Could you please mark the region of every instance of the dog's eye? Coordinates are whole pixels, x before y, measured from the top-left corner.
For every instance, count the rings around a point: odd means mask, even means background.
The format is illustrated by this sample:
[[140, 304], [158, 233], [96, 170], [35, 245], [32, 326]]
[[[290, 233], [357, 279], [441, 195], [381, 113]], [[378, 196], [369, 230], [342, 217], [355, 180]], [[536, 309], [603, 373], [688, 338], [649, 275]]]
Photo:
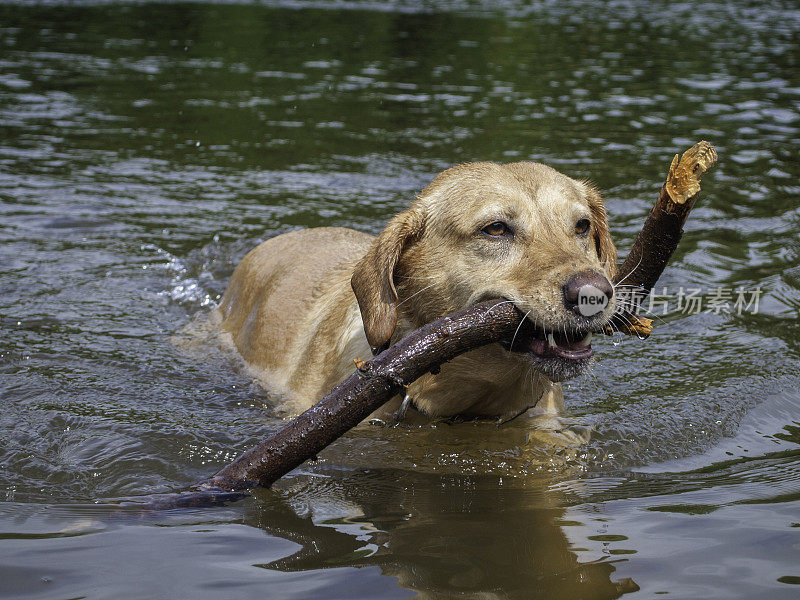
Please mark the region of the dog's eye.
[[504, 236], [509, 235], [511, 231], [507, 224], [500, 221], [496, 221], [482, 228], [482, 232], [489, 236], [496, 237], [500, 237]]
[[578, 235], [585, 235], [589, 231], [591, 224], [589, 219], [581, 219], [577, 221], [575, 226], [575, 230]]

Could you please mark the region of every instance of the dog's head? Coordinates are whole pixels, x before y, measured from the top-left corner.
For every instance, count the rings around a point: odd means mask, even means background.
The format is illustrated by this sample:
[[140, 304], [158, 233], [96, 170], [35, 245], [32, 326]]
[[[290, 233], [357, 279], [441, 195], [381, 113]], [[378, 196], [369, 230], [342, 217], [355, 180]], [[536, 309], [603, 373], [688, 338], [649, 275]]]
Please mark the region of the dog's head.
[[476, 163], [455, 166], [438, 175], [408, 210], [395, 216], [355, 268], [351, 283], [360, 307], [367, 339], [375, 351], [389, 343], [400, 313], [417, 326], [485, 299], [505, 298], [513, 302], [528, 317], [510, 349], [555, 381], [574, 377], [587, 367], [592, 354], [590, 333], [607, 323], [614, 310], [613, 278], [616, 266], [616, 250], [610, 235], [604, 203], [596, 189], [539, 163], [523, 162], [510, 164]]

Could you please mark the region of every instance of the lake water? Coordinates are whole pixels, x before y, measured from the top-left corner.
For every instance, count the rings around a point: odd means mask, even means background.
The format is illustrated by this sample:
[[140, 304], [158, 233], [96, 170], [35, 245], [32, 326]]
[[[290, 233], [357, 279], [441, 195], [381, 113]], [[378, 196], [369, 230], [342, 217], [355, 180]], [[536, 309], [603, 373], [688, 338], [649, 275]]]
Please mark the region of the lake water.
[[[795, 2], [540, 1], [269, 1], [253, 4], [55, 2], [0, 4], [0, 487], [0, 595], [4, 598], [618, 598], [797, 598], [800, 594], [800, 169], [800, 13]], [[285, 422], [281, 408], [246, 376], [237, 358], [210, 342], [189, 350], [174, 341], [175, 334], [218, 300], [237, 261], [260, 240], [300, 227], [340, 224], [374, 233], [440, 170], [460, 161], [537, 159], [603, 189], [623, 257], [656, 196], [672, 156], [702, 138], [715, 143], [720, 155], [672, 264], [660, 281], [674, 301], [649, 341], [615, 337], [595, 343], [601, 360], [591, 373], [566, 385], [569, 410], [598, 431], [585, 448], [556, 448], [530, 437], [523, 425], [479, 422], [359, 428], [268, 490], [228, 507], [146, 513], [115, 508], [111, 499], [182, 489], [208, 475]], [[703, 311], [676, 309], [683, 288], [703, 300]], [[735, 302], [760, 290], [758, 309]]]

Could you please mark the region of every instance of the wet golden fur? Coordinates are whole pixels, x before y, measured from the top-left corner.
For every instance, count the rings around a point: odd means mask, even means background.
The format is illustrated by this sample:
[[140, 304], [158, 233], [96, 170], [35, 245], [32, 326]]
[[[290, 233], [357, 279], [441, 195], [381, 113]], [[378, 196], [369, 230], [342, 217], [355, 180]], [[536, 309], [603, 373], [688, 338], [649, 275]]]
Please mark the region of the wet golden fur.
[[[564, 309], [562, 286], [570, 274], [587, 269], [603, 272], [612, 280], [617, 259], [602, 200], [596, 189], [539, 163], [523, 162], [504, 165], [481, 162], [456, 166], [441, 173], [405, 211], [395, 216], [377, 238], [346, 228], [319, 228], [295, 231], [266, 241], [250, 252], [237, 267], [217, 311], [217, 318], [259, 380], [271, 391], [279, 393], [297, 410], [308, 408], [354, 370], [353, 359], [370, 359], [372, 348], [380, 347], [435, 318], [487, 298], [502, 297], [512, 300], [535, 323], [550, 329], [585, 326], [580, 316]], [[429, 415], [511, 416], [537, 404], [538, 410], [557, 411], [562, 407], [561, 386], [533, 368], [525, 355], [508, 351], [496, 344], [471, 351], [443, 366], [440, 375], [426, 375], [408, 388], [416, 408]], [[480, 233], [482, 226], [500, 220], [514, 227], [513, 239], [494, 239]], [[587, 235], [576, 235], [575, 221], [590, 218], [591, 228]], [[613, 301], [595, 321], [606, 321], [613, 310]]]

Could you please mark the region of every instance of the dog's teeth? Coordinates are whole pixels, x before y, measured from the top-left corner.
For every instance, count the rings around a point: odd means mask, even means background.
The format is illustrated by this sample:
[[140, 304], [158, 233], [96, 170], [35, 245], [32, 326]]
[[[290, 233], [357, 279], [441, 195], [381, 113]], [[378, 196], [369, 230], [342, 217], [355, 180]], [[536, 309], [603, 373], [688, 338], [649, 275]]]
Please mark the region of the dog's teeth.
[[590, 332], [581, 340], [576, 344], [580, 347], [586, 347], [590, 345], [592, 338], [592, 333]]
[[552, 332], [551, 332], [547, 334], [547, 338], [548, 342], [551, 347], [556, 347], [557, 345], [555, 341], [554, 336]]

